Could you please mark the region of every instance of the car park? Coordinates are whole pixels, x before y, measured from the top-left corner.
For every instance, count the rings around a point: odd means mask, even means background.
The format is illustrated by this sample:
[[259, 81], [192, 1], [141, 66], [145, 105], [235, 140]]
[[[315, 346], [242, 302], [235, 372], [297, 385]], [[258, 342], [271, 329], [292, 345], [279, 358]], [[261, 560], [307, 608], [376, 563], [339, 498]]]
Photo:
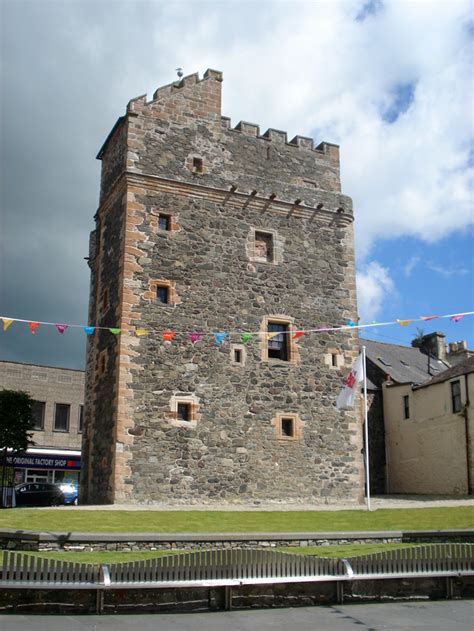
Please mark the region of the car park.
[[65, 496], [61, 489], [55, 484], [43, 482], [36, 482], [21, 484], [15, 488], [15, 497], [17, 506], [58, 506], [65, 503]]

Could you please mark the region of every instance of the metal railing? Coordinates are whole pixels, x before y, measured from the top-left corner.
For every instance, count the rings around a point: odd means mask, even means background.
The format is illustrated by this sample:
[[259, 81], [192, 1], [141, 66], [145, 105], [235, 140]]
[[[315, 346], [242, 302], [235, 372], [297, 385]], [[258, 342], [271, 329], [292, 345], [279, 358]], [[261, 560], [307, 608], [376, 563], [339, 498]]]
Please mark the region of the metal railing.
[[347, 581], [420, 576], [465, 576], [474, 575], [474, 544], [435, 544], [393, 550], [345, 559], [335, 559], [284, 553], [275, 551], [255, 549], [227, 549], [180, 553], [148, 560], [106, 565], [94, 565], [47, 559], [13, 551], [4, 551], [1, 558], [0, 573], [0, 588], [73, 589], [128, 589], [197, 586], [232, 586], [258, 584], [337, 581]]

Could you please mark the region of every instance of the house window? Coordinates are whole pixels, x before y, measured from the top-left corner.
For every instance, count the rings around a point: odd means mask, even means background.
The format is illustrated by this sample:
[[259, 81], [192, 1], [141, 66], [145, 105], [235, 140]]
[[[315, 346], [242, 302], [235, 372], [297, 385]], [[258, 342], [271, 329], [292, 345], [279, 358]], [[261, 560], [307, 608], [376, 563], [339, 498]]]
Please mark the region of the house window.
[[234, 362], [238, 364], [241, 364], [242, 362], [242, 350], [240, 349], [234, 349]]
[[80, 404], [79, 409], [78, 429], [78, 433], [82, 433], [83, 431], [83, 422], [84, 410], [84, 406]]
[[259, 261], [273, 262], [273, 252], [274, 248], [273, 239], [273, 234], [269, 233], [256, 231], [255, 233], [254, 246], [254, 258]]
[[34, 421], [33, 429], [36, 431], [40, 431], [44, 430], [45, 405], [45, 403], [38, 401], [33, 401], [32, 409], [32, 413]]
[[192, 404], [187, 402], [177, 402], [177, 420], [189, 422], [192, 417]]
[[404, 419], [409, 419], [410, 417], [409, 397], [410, 396], [406, 395], [404, 396], [403, 397], [403, 403], [404, 415]]
[[167, 231], [171, 230], [171, 219], [170, 215], [162, 214], [160, 212], [158, 219], [158, 226], [160, 230]]
[[268, 340], [268, 358], [279, 359], [285, 361], [289, 361], [289, 353], [288, 349], [289, 345], [288, 335], [289, 331], [289, 325], [285, 323], [280, 323], [269, 321], [267, 326]]
[[460, 380], [451, 382], [451, 393], [452, 409], [453, 413], [457, 413], [461, 411], [461, 395]]
[[55, 403], [54, 431], [61, 432], [69, 432], [69, 426], [70, 404]]
[[288, 437], [293, 438], [295, 435], [295, 418], [286, 418], [286, 417], [281, 419], [281, 437]]
[[156, 289], [156, 293], [157, 301], [164, 304], [168, 304], [169, 302], [169, 287], [167, 286], [162, 286], [158, 285]]
[[338, 367], [338, 357], [337, 353], [333, 353], [335, 352], [331, 353], [331, 363], [332, 367]]
[[194, 157], [193, 160], [193, 169], [192, 169], [194, 173], [202, 173], [203, 171], [203, 162], [202, 158], [196, 157]]

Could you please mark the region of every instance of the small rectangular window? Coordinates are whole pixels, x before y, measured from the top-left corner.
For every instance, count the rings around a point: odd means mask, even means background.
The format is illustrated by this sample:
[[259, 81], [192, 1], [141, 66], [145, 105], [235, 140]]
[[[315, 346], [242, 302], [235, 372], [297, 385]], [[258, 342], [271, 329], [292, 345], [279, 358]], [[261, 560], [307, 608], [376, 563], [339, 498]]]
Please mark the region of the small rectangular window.
[[255, 231], [254, 252], [254, 257], [259, 260], [269, 262], [273, 261], [273, 235], [269, 233]]
[[240, 349], [234, 349], [234, 362], [239, 364], [242, 363], [242, 350]]
[[54, 431], [63, 432], [69, 432], [69, 423], [70, 405], [68, 404], [57, 403], [55, 406]]
[[36, 431], [42, 431], [44, 428], [45, 406], [45, 402], [34, 401], [32, 407], [32, 412], [34, 420], [34, 424], [33, 429]]
[[80, 404], [79, 409], [78, 429], [78, 433], [82, 433], [83, 431], [83, 424], [84, 406]]
[[160, 212], [158, 222], [159, 229], [165, 231], [169, 231], [171, 228], [171, 219], [169, 215], [161, 214]]
[[202, 173], [203, 171], [203, 162], [202, 158], [194, 157], [193, 160], [193, 172]]
[[288, 344], [288, 336], [289, 328], [288, 324], [281, 323], [269, 322], [268, 325], [268, 334], [275, 334], [268, 338], [268, 357], [278, 359], [285, 361], [289, 361]]
[[461, 392], [460, 381], [451, 382], [451, 389], [452, 411], [453, 413], [457, 413], [461, 411]]
[[183, 421], [190, 421], [191, 419], [191, 404], [189, 403], [178, 402], [177, 407], [177, 419]]
[[337, 367], [337, 353], [332, 353], [331, 355], [332, 365], [333, 367]]
[[403, 397], [404, 419], [409, 419], [410, 417], [409, 398], [409, 397], [410, 396], [406, 395], [404, 396]]
[[156, 291], [157, 301], [164, 304], [168, 304], [169, 302], [169, 288], [166, 286], [158, 286]]
[[281, 421], [281, 435], [284, 437], [294, 437], [295, 435], [294, 420], [293, 418], [282, 418]]

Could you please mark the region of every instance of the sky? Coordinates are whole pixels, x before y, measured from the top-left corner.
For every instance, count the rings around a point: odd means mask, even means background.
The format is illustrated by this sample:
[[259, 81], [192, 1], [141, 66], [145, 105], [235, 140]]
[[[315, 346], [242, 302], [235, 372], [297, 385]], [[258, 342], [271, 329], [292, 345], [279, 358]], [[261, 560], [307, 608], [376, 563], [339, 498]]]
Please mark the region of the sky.
[[[130, 99], [175, 80], [177, 66], [189, 74], [211, 68], [223, 71], [223, 116], [259, 123], [262, 133], [269, 127], [287, 130], [289, 138], [297, 134], [340, 144], [342, 188], [354, 201], [359, 316], [361, 323], [474, 311], [474, 219], [472, 207], [473, 137], [473, 58], [474, 22], [468, 1], [351, 0], [326, 2], [272, 1], [196, 1], [42, 0], [0, 0], [0, 315], [27, 320], [87, 324], [89, 274], [86, 260], [89, 234], [98, 204], [100, 164], [94, 157]], [[85, 334], [71, 328], [62, 336], [50, 327], [42, 327], [32, 336], [26, 326], [15, 323], [0, 335], [0, 359], [77, 368], [84, 367]], [[464, 339], [474, 349], [474, 317], [465, 317], [456, 324], [445, 319], [422, 323], [425, 334], [439, 329], [449, 342]], [[421, 323], [374, 328], [362, 335], [386, 342], [409, 344]]]

